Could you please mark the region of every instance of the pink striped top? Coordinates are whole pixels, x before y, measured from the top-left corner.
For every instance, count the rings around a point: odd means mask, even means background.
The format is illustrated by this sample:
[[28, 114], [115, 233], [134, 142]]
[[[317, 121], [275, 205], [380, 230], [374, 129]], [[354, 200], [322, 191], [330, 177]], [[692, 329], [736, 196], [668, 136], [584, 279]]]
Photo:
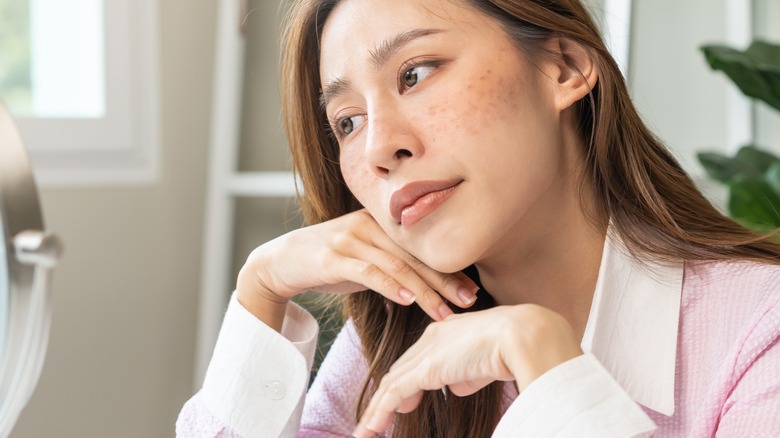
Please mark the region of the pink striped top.
[[780, 267], [745, 263], [710, 263], [686, 266], [681, 300], [674, 397], [675, 413], [671, 416], [665, 416], [648, 409], [645, 410], [658, 426], [657, 437], [780, 437]]
[[[506, 385], [504, 415], [494, 436], [640, 436], [673, 437], [780, 437], [780, 267], [746, 262], [708, 262], [673, 266], [641, 265], [607, 244], [582, 349], [589, 353], [555, 368], [536, 380], [519, 397], [511, 384]], [[349, 436], [354, 426], [355, 404], [367, 370], [353, 326], [349, 322], [337, 338], [307, 395], [286, 394], [292, 400], [284, 407], [269, 400], [268, 383], [260, 386], [252, 380], [267, 382], [273, 374], [275, 383], [305, 388], [305, 362], [310, 365], [316, 334], [311, 317], [297, 308], [288, 309], [288, 318], [298, 321], [298, 329], [287, 323], [282, 336], [255, 320], [233, 298], [217, 347], [204, 388], [184, 406], [177, 423], [178, 436], [289, 436], [318, 437]], [[241, 347], [228, 354], [225, 339], [240, 339]], [[631, 423], [632, 427], [603, 428], [604, 423], [619, 422]], [[299, 367], [291, 365], [295, 355], [306, 358]], [[241, 318], [248, 325], [228, 327]]]

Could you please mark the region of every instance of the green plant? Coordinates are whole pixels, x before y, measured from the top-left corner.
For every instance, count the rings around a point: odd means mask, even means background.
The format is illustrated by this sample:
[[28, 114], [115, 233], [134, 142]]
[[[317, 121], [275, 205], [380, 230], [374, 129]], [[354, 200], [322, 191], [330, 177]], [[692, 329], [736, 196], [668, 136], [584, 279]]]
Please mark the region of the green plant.
[[[768, 232], [780, 227], [780, 158], [769, 152], [754, 145], [748, 145], [743, 147], [732, 157], [712, 152], [702, 152], [696, 155], [710, 177], [725, 184], [729, 190], [728, 210], [730, 215], [745, 226], [760, 232]], [[712, 69], [724, 72], [739, 88], [745, 95], [762, 101], [780, 112], [780, 45], [755, 40], [746, 51], [741, 51], [718, 45], [710, 45], [701, 47], [706, 59]]]

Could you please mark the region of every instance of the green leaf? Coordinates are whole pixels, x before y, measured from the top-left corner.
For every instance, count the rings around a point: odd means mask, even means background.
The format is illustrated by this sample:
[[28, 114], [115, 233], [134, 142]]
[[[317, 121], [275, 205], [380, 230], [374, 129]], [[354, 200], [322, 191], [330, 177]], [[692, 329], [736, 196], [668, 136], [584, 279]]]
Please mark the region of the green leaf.
[[765, 173], [769, 168], [773, 164], [780, 161], [780, 159], [771, 153], [750, 145], [741, 148], [737, 153], [734, 159], [739, 162], [744, 173], [748, 173], [757, 177]]
[[765, 174], [764, 179], [767, 183], [775, 192], [775, 193], [780, 194], [780, 162], [774, 162], [769, 168]]
[[761, 179], [738, 176], [729, 184], [730, 190], [729, 209], [731, 216], [747, 226], [759, 232], [766, 232], [780, 227], [780, 196], [769, 183]]
[[762, 41], [755, 41], [746, 51], [740, 51], [721, 45], [708, 45], [701, 48], [707, 61], [712, 69], [723, 71], [739, 88], [745, 95], [762, 100], [776, 109], [780, 110], [780, 46]]
[[759, 40], [755, 40], [745, 52], [763, 69], [780, 73], [780, 45], [775, 44]]
[[734, 178], [740, 175], [753, 178], [761, 178], [773, 164], [780, 163], [780, 158], [770, 153], [753, 146], [745, 146], [739, 150], [733, 158], [718, 153], [710, 152], [702, 152], [697, 154], [698, 159], [710, 177], [721, 182], [727, 183]]
[[736, 161], [731, 158], [718, 153], [710, 152], [701, 152], [697, 154], [697, 158], [709, 176], [718, 181], [726, 183], [739, 173], [740, 167]]

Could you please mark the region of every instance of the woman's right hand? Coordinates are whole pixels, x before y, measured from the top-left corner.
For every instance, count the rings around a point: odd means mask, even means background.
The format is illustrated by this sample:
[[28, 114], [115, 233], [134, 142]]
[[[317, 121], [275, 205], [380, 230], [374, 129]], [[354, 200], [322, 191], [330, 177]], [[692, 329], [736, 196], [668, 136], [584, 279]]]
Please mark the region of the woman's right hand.
[[453, 313], [443, 300], [451, 302], [461, 307], [469, 307], [476, 299], [477, 285], [461, 272], [449, 274], [440, 273], [425, 265], [393, 242], [366, 210], [359, 210], [329, 221], [292, 231], [260, 246], [253, 251], [240, 271], [237, 283], [238, 299], [247, 309], [273, 328], [280, 330], [287, 302], [296, 295], [308, 290], [330, 293], [352, 293], [370, 289], [401, 305], [409, 305], [416, 302], [432, 319], [438, 321]]

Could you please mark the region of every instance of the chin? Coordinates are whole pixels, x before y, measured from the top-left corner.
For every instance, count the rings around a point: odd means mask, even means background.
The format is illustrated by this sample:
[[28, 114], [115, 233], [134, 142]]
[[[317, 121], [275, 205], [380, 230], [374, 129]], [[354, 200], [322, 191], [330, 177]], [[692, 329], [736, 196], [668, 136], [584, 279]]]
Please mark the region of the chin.
[[419, 260], [429, 267], [439, 272], [448, 274], [458, 272], [463, 270], [476, 262], [473, 257], [469, 257], [465, 252], [447, 248], [449, 249], [440, 249], [432, 251], [427, 251], [423, 254], [414, 254]]

